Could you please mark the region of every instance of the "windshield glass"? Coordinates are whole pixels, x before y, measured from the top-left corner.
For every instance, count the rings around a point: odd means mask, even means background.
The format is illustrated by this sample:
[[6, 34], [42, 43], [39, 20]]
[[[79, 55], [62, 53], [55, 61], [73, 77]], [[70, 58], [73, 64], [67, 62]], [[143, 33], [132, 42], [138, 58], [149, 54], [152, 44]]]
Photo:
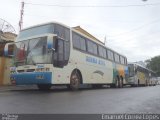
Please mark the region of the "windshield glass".
[[57, 36], [58, 36], [68, 41], [69, 41], [70, 37], [70, 32], [69, 28], [63, 26], [58, 24], [52, 23], [48, 23], [50, 24], [46, 24], [38, 26], [37, 26], [30, 28], [22, 30], [18, 36], [16, 40], [16, 42], [22, 41], [27, 38], [29, 37], [45, 34], [57, 34]]
[[54, 28], [53, 24], [45, 24], [47, 25], [43, 25], [35, 27], [34, 27], [24, 30], [21, 31], [17, 38], [17, 42], [20, 41], [24, 40], [22, 39], [25, 38], [38, 35], [49, 33], [53, 33], [54, 29]]
[[51, 53], [48, 53], [47, 50], [47, 37], [38, 37], [40, 38], [36, 38], [32, 39], [19, 42], [18, 41], [15, 45], [16, 50], [15, 48], [15, 62], [16, 66], [23, 65], [33, 65], [39, 63], [44, 63], [48, 64], [51, 63]]
[[134, 65], [130, 64], [129, 66], [128, 64], [129, 72], [129, 76], [132, 77], [134, 76]]

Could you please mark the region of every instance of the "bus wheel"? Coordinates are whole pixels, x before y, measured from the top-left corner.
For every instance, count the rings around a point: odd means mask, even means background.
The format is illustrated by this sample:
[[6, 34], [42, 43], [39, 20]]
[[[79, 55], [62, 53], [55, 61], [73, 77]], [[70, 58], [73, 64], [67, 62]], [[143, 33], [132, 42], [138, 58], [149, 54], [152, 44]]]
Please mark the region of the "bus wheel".
[[123, 78], [122, 76], [119, 82], [119, 87], [122, 88], [123, 88]]
[[147, 85], [147, 79], [145, 82], [145, 88]]
[[118, 77], [115, 78], [115, 83], [113, 83], [109, 86], [112, 88], [119, 88], [120, 86], [120, 81]]
[[78, 72], [77, 71], [73, 71], [75, 72], [72, 72], [70, 80], [70, 88], [73, 90], [78, 90], [80, 85], [80, 76]]
[[114, 88], [119, 88], [120, 86], [120, 79], [119, 81], [118, 77], [115, 79], [115, 83], [113, 84]]
[[46, 84], [38, 84], [37, 86], [39, 90], [50, 90], [51, 86], [52, 85]]
[[140, 80], [138, 79], [137, 87], [141, 86], [140, 85]]
[[120, 88], [120, 81], [118, 76], [116, 79], [115, 86], [116, 88]]

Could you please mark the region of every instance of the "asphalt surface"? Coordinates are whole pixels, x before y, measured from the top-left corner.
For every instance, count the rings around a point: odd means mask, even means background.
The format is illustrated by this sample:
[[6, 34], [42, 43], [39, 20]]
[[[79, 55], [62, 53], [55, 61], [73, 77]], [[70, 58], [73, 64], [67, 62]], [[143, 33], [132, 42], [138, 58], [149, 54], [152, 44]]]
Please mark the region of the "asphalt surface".
[[65, 88], [52, 88], [52, 90], [48, 91], [39, 91], [35, 86], [5, 87], [0, 87], [0, 113], [17, 113], [34, 114], [32, 113], [41, 114], [46, 114], [67, 113], [75, 113], [73, 114], [79, 113], [92, 114], [105, 113], [103, 114], [110, 113], [159, 113], [160, 115], [160, 85], [156, 85], [158, 86], [142, 87], [128, 87], [120, 89], [120, 88], [115, 89], [111, 88], [93, 89], [82, 89], [78, 91], [72, 91]]

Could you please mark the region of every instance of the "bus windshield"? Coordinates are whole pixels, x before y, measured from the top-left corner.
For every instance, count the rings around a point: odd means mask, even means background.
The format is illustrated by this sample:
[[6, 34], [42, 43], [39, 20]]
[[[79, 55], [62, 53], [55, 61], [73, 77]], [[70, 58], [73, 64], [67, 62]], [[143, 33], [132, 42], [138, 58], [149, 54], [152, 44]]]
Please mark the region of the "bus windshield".
[[133, 77], [135, 72], [134, 71], [134, 65], [133, 64], [129, 64], [128, 66], [129, 70], [129, 76], [132, 77]]
[[15, 43], [15, 64], [16, 66], [25, 65], [31, 65], [43, 63], [44, 65], [44, 63], [48, 64], [51, 63], [51, 53], [48, 53], [47, 50], [47, 37], [38, 37], [40, 38], [36, 38], [28, 40], [22, 41]]

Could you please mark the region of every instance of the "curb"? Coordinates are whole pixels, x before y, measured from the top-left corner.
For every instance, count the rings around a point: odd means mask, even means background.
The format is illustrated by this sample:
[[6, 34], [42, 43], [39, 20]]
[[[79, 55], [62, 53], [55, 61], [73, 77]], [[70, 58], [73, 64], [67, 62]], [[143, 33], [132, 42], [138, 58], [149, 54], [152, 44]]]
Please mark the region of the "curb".
[[26, 85], [16, 86], [10, 85], [8, 86], [0, 86], [0, 92], [8, 91], [13, 90], [17, 90], [30, 89], [35, 89], [37, 87], [33, 86], [30, 86]]

